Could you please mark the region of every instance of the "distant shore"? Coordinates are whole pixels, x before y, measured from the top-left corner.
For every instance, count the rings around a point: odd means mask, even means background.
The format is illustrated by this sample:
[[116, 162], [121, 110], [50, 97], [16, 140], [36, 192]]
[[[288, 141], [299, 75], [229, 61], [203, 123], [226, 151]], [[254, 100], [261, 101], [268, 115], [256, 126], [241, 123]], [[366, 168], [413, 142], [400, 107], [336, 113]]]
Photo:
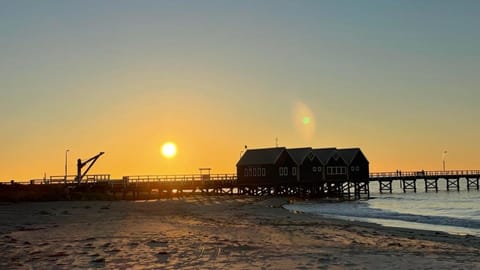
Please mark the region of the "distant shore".
[[262, 269], [476, 269], [480, 268], [480, 239], [472, 236], [460, 236], [437, 232], [384, 227], [374, 224], [344, 221], [288, 211], [282, 208], [289, 199], [277, 197], [211, 196], [193, 196], [165, 200], [143, 201], [73, 201], [0, 203], [0, 269], [56, 268], [61, 269], [103, 267], [107, 269], [129, 268], [174, 269]]

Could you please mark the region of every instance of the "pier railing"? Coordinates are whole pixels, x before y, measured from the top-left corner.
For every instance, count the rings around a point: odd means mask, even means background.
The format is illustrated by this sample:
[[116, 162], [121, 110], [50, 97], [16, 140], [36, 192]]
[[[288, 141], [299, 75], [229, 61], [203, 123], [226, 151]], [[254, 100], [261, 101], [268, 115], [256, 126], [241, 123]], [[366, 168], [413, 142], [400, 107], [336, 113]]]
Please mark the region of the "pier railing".
[[[75, 178], [76, 180], [76, 175], [60, 175], [62, 176], [56, 175], [58, 176], [51, 176], [47, 178], [33, 179], [28, 180], [30, 181], [13, 181], [15, 180], [8, 181], [4, 181], [0, 182], [0, 184], [8, 185], [11, 184], [71, 184], [76, 183]], [[89, 183], [106, 182], [110, 181], [110, 174], [93, 174], [89, 175], [85, 175], [82, 180], [82, 183]]]
[[189, 181], [223, 181], [227, 180], [231, 181], [233, 180], [237, 180], [236, 174], [191, 174], [187, 175], [144, 175], [124, 176], [123, 179], [131, 183], [140, 182], [173, 182], [184, 181], [182, 182]]
[[[233, 181], [237, 180], [237, 175], [233, 173], [225, 173], [223, 174], [196, 174], [174, 175], [139, 175], [125, 176], [121, 179], [115, 180], [110, 178], [110, 174], [97, 174], [87, 175], [82, 179], [82, 183], [113, 182], [123, 181], [132, 183], [155, 182], [169, 182], [202, 181]], [[406, 171], [384, 172], [379, 172], [369, 173], [370, 181], [416, 178], [421, 179], [431, 177], [439, 178], [458, 177], [465, 177], [474, 176], [480, 177], [480, 170], [459, 170], [437, 171]], [[0, 184], [6, 185], [15, 184], [74, 184], [76, 175], [59, 175], [41, 179], [40, 179], [32, 179], [28, 181], [0, 181]]]
[[370, 179], [375, 180], [381, 178], [394, 178], [399, 177], [397, 178], [410, 177], [430, 177], [428, 176], [437, 177], [442, 176], [446, 177], [451, 176], [467, 176], [472, 175], [470, 176], [480, 175], [480, 170], [460, 170], [438, 171], [425, 171], [407, 171], [385, 172], [380, 172], [370, 173]]
[[[82, 179], [82, 183], [94, 183], [104, 181], [109, 181], [110, 179], [110, 174], [92, 174], [90, 175], [85, 175]], [[50, 178], [46, 180], [51, 184], [58, 183], [74, 183], [76, 180], [76, 175], [67, 175], [66, 178], [63, 174], [62, 176], [50, 176]]]

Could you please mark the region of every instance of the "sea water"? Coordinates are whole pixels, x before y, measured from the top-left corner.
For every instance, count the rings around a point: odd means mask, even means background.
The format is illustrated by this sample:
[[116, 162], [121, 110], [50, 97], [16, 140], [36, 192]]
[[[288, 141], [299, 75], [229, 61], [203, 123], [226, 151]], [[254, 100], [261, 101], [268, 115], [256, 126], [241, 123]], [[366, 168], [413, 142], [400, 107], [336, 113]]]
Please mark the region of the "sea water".
[[311, 201], [292, 204], [284, 206], [289, 210], [310, 213], [318, 215], [351, 220], [370, 222], [386, 226], [441, 231], [453, 234], [467, 234], [480, 236], [480, 191], [475, 190], [465, 191], [466, 182], [460, 191], [446, 191], [439, 185], [439, 192], [422, 190], [423, 181], [417, 181], [417, 193], [409, 192], [404, 194], [399, 186], [394, 187], [394, 193], [379, 193], [377, 183], [371, 183], [371, 199], [367, 200], [339, 202]]

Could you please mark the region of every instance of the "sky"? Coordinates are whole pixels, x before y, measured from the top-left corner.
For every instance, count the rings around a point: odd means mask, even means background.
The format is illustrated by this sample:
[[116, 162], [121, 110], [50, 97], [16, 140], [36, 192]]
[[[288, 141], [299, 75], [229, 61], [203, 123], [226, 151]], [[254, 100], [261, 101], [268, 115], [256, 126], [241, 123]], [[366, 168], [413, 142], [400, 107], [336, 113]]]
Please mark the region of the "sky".
[[[220, 1], [121, 1], [48, 1], [0, 0], [0, 181], [32, 179], [64, 174], [66, 149], [68, 173], [75, 174], [77, 158], [84, 160], [104, 151], [90, 172], [111, 174], [114, 179], [130, 175], [198, 173], [198, 168], [209, 167], [212, 173], [235, 173], [235, 165], [246, 145], [251, 148], [283, 146], [288, 147], [360, 147], [370, 162], [370, 171], [441, 170], [444, 159], [447, 169], [480, 169], [480, 29], [480, 1], [429, 1], [357, 0], [323, 1], [306, 0]], [[178, 154], [167, 159], [160, 153], [164, 142], [175, 142]]]

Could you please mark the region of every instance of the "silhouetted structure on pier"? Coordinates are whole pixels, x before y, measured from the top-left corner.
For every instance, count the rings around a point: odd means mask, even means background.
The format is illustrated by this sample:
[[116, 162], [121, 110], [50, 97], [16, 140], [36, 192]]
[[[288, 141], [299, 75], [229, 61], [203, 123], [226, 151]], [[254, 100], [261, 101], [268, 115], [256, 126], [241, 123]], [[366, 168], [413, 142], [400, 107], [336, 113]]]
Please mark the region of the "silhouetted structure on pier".
[[368, 161], [359, 148], [343, 149], [330, 148], [314, 149], [309, 147], [288, 149], [283, 147], [275, 147], [277, 148], [251, 149], [246, 151], [237, 164], [237, 174], [239, 187], [248, 194], [256, 195], [273, 194], [279, 194], [318, 197], [359, 198], [364, 195], [369, 197], [368, 174]]

